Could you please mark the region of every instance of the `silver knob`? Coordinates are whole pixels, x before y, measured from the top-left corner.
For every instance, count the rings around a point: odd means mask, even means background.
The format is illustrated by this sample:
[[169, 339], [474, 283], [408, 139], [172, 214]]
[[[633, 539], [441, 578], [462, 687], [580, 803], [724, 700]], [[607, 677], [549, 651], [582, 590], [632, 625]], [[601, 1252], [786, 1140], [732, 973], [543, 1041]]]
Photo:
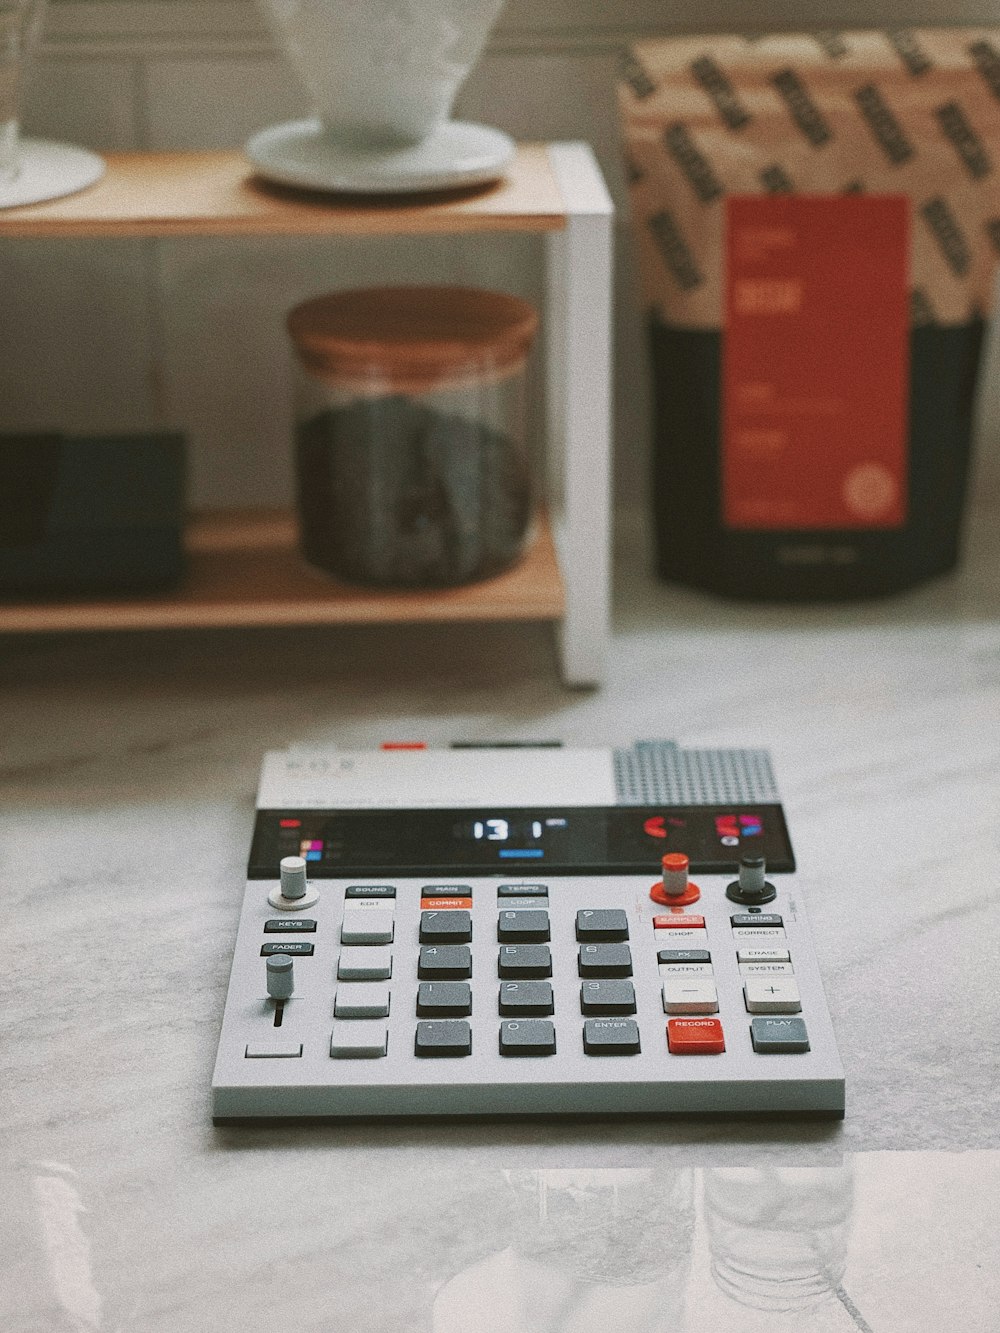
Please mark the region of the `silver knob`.
[[739, 872], [739, 882], [740, 888], [747, 896], [762, 896], [766, 890], [766, 881], [765, 877], [766, 867], [764, 857], [745, 857], [740, 861]]
[[280, 880], [282, 897], [290, 901], [299, 899], [305, 896], [307, 891], [306, 864], [304, 858], [297, 856], [288, 856], [283, 858], [280, 863]]
[[268, 995], [277, 1000], [285, 1000], [292, 996], [294, 988], [294, 969], [292, 957], [286, 954], [276, 954], [267, 958], [266, 963], [267, 991]]

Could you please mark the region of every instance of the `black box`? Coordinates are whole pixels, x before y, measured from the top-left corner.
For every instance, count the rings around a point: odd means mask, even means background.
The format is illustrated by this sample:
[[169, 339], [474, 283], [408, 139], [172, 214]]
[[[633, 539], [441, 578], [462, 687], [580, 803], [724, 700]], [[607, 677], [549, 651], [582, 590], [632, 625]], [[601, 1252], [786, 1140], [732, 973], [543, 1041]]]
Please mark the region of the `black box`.
[[171, 588], [179, 582], [184, 570], [183, 541], [185, 474], [183, 437], [171, 433], [95, 437], [76, 437], [40, 433], [0, 436], [0, 596], [125, 593]]

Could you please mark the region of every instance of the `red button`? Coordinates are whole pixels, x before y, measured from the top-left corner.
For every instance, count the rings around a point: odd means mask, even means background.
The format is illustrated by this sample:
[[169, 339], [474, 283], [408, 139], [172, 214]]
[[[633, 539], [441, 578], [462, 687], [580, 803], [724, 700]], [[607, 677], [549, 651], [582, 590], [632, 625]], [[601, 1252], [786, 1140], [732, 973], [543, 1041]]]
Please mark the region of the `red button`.
[[470, 910], [474, 904], [471, 897], [457, 897], [422, 898], [420, 904], [421, 910], [452, 910], [459, 909]]
[[705, 917], [700, 915], [673, 914], [669, 915], [654, 915], [653, 920], [653, 929], [686, 928], [705, 929]]
[[672, 1054], [698, 1054], [721, 1053], [725, 1051], [724, 1034], [720, 1020], [713, 1018], [680, 1018], [668, 1020], [667, 1029], [668, 1048]]
[[426, 743], [422, 742], [383, 742], [380, 748], [384, 751], [406, 751], [425, 750], [428, 748]]

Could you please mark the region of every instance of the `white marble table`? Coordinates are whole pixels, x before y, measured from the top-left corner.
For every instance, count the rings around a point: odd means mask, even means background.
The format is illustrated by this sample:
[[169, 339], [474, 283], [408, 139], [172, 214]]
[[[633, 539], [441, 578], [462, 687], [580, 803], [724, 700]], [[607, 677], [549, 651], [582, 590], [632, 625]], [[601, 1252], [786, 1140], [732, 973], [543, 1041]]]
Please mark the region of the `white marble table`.
[[[984, 503], [972, 513], [968, 558], [960, 576], [886, 602], [834, 608], [736, 607], [654, 582], [639, 530], [624, 524], [611, 678], [603, 692], [569, 693], [559, 685], [550, 635], [541, 627], [455, 627], [0, 640], [3, 930], [0, 1048], [0, 1329], [7, 1333], [47, 1331], [498, 1333], [745, 1329], [997, 1332], [1000, 1259], [1000, 1056], [1000, 512]], [[363, 745], [384, 738], [561, 738], [573, 744], [671, 736], [686, 745], [770, 747], [782, 789], [848, 1078], [848, 1113], [843, 1123], [684, 1121], [213, 1128], [208, 1092], [262, 750], [290, 745]], [[765, 1313], [748, 1302], [819, 1300], [809, 1312]], [[705, 1173], [739, 1166], [751, 1176]]]

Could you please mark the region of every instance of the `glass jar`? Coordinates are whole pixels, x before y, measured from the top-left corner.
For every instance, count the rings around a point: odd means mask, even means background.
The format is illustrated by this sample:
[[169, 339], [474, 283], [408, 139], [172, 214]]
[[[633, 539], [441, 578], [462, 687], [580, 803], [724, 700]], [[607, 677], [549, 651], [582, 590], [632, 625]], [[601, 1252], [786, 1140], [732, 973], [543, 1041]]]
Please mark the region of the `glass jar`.
[[532, 512], [530, 473], [525, 441], [527, 358], [538, 324], [535, 308], [520, 298], [497, 292], [456, 287], [397, 287], [342, 291], [308, 301], [291, 311], [287, 325], [297, 353], [296, 479], [303, 554], [313, 565], [354, 583], [402, 588], [456, 585], [495, 575], [515, 562], [525, 548]]

